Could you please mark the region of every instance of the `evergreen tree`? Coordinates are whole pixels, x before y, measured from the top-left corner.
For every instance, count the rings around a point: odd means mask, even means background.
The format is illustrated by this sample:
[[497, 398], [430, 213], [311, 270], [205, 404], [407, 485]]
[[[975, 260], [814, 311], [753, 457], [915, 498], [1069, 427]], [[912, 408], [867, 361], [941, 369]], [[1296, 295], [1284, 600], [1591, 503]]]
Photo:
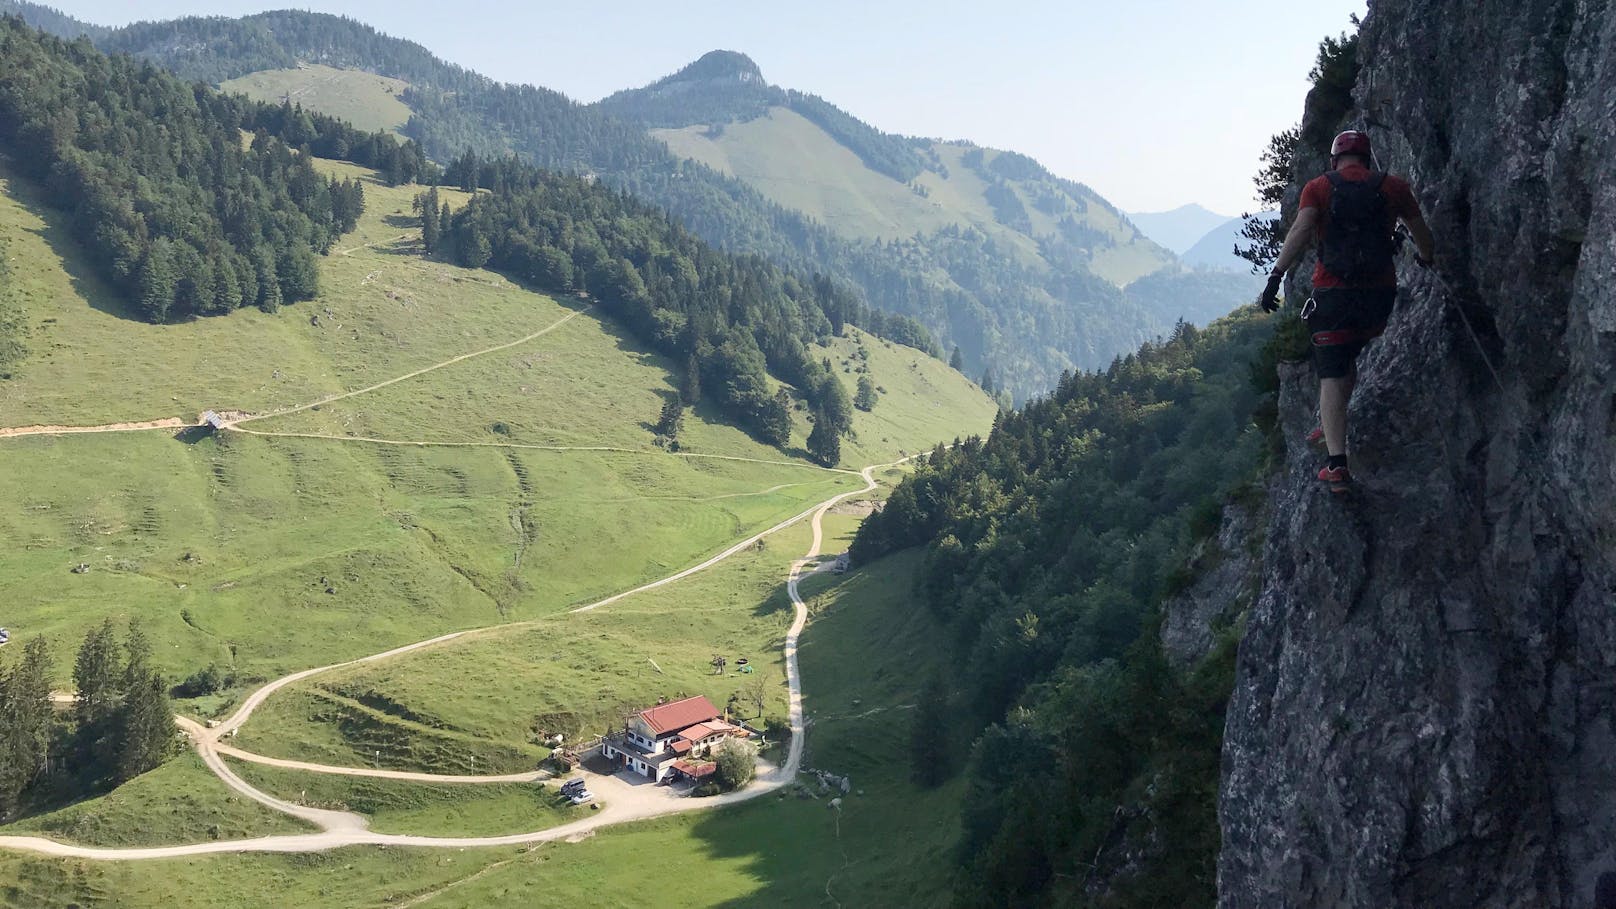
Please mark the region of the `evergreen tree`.
[[910, 743], [911, 779], [922, 788], [935, 788], [947, 779], [951, 768], [948, 762], [951, 742], [947, 695], [940, 678], [932, 677], [920, 691], [914, 713], [911, 718]]
[[165, 322], [173, 304], [178, 282], [177, 267], [172, 245], [166, 237], [159, 237], [153, 244], [141, 264], [137, 279], [139, 307], [151, 321], [158, 323]]
[[962, 354], [960, 348], [956, 345], [953, 349], [949, 362], [950, 368], [963, 373], [964, 369], [964, 363]]
[[680, 399], [688, 406], [694, 406], [700, 399], [701, 394], [700, 377], [700, 366], [695, 353], [691, 352], [687, 357], [679, 391]]
[[416, 198], [415, 206], [420, 214], [421, 220], [423, 246], [427, 254], [433, 253], [437, 248], [440, 234], [439, 201], [437, 187], [433, 186], [424, 194]]
[[835, 467], [840, 462], [840, 434], [836, 431], [831, 422], [822, 412], [816, 412], [814, 426], [807, 440], [807, 448], [810, 455], [819, 463], [828, 467]]
[[120, 702], [120, 669], [114, 627], [111, 620], [107, 619], [98, 627], [87, 632], [76, 658], [73, 677], [76, 688], [75, 719], [81, 730], [95, 727], [107, 721], [116, 711]]
[[662, 408], [655, 430], [659, 444], [664, 444], [674, 450], [678, 450], [678, 436], [682, 428], [684, 403], [676, 396], [667, 400]]
[[872, 411], [877, 399], [877, 393], [875, 385], [868, 375], [860, 375], [858, 382], [858, 388], [854, 403], [857, 408], [867, 412]]
[[828, 373], [817, 383], [816, 392], [818, 412], [829, 422], [829, 429], [838, 435], [846, 433], [851, 429], [853, 408], [845, 389], [834, 374]]
[[761, 403], [756, 423], [758, 435], [764, 442], [781, 448], [789, 442], [791, 429], [791, 411], [793, 400], [789, 392], [782, 388], [771, 398], [765, 398]]
[[25, 790], [48, 766], [51, 725], [53, 713], [50, 695], [51, 660], [46, 643], [36, 637], [25, 646], [21, 661], [7, 673], [0, 675], [0, 819], [15, 811]]
[[131, 623], [126, 641], [127, 662], [123, 674], [124, 701], [118, 722], [119, 743], [115, 768], [118, 781], [126, 781], [157, 767], [175, 752], [174, 720], [164, 680], [150, 665], [150, 646], [138, 621]]
[[457, 235], [456, 253], [461, 264], [471, 268], [480, 268], [488, 263], [492, 255], [492, 249], [487, 237], [479, 228], [474, 225]]

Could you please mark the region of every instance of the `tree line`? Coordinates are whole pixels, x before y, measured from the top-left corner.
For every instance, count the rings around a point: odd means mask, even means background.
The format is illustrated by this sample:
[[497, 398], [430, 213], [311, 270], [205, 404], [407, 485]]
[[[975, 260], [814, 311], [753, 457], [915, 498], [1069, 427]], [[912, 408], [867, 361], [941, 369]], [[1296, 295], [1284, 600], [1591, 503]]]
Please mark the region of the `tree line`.
[[[469, 148], [490, 161], [513, 153], [538, 166], [596, 176], [659, 206], [712, 245], [731, 252], [760, 255], [801, 274], [823, 273], [849, 289], [865, 307], [889, 316], [889, 325], [857, 323], [884, 336], [940, 354], [931, 336], [959, 345], [972, 376], [991, 366], [1002, 387], [1018, 399], [1052, 386], [1064, 369], [1097, 367], [1171, 325], [1141, 312], [1113, 286], [1087, 273], [1095, 244], [1111, 242], [1092, 235], [1051, 251], [1046, 268], [979, 235], [954, 231], [884, 242], [843, 238], [801, 213], [781, 207], [744, 182], [695, 162], [678, 159], [640, 127], [647, 122], [678, 126], [717, 118], [752, 119], [773, 103], [786, 103], [854, 150], [872, 169], [908, 180], [922, 168], [947, 171], [930, 147], [883, 133], [815, 97], [739, 80], [710, 98], [628, 92], [587, 106], [543, 88], [501, 84], [442, 61], [414, 43], [393, 39], [348, 18], [286, 10], [236, 19], [196, 18], [132, 25], [98, 38], [103, 46], [151, 58], [187, 77], [213, 81], [308, 60], [362, 68], [411, 82], [404, 99], [416, 113], [403, 131], [438, 161], [449, 161]], [[1037, 199], [1052, 193], [1075, 199], [1078, 210], [1110, 207], [1087, 187], [1052, 176], [1029, 158], [1000, 152], [979, 165], [989, 181], [1019, 180]], [[717, 57], [704, 65], [734, 68], [736, 61]], [[1000, 194], [1008, 217], [1020, 224], [1008, 197]], [[699, 120], [674, 116], [679, 109]]]
[[[911, 545], [927, 550], [914, 599], [952, 632], [953, 715], [968, 717], [978, 733], [969, 755], [952, 769], [966, 771], [957, 902], [966, 906], [1084, 904], [1072, 888], [1085, 879], [1097, 851], [1123, 833], [1153, 847], [1136, 849], [1141, 869], [1109, 894], [1120, 907], [1211, 903], [1217, 835], [1215, 801], [1222, 710], [1232, 679], [1232, 639], [1201, 666], [1185, 671], [1169, 667], [1160, 646], [1156, 609], [1185, 579], [1183, 568], [1192, 544], [1216, 531], [1220, 503], [1251, 478], [1266, 441], [1251, 417], [1273, 388], [1253, 381], [1252, 363], [1272, 335], [1271, 323], [1248, 308], [1201, 331], [1182, 322], [1166, 340], [1149, 343], [1100, 372], [1067, 374], [1050, 395], [1000, 415], [991, 435], [936, 449], [861, 528], [851, 549], [856, 564]], [[912, 742], [916, 780], [940, 783], [933, 738], [918, 730]], [[932, 717], [942, 711], [940, 687], [929, 684], [918, 713]]]
[[147, 63], [101, 54], [85, 39], [69, 42], [30, 29], [15, 17], [0, 18], [0, 52], [7, 64], [0, 72], [0, 145], [23, 175], [47, 187], [104, 278], [127, 293], [136, 312], [154, 322], [225, 312], [248, 305], [272, 311], [283, 303], [312, 298], [319, 288], [315, 255], [326, 251], [337, 236], [353, 228], [364, 207], [363, 193], [358, 181], [323, 177], [314, 170], [310, 154], [325, 154], [380, 168], [401, 182], [427, 176], [427, 165], [418, 148], [379, 134], [364, 134], [339, 121], [290, 106], [267, 105], [220, 94], [200, 84], [188, 84]]
[[[804, 279], [757, 256], [736, 256], [716, 251], [660, 210], [592, 180], [541, 170], [509, 156], [488, 161], [468, 151], [445, 167], [444, 180], [465, 189], [488, 188], [450, 215], [431, 189], [416, 202], [429, 249], [467, 267], [493, 266], [534, 287], [560, 293], [585, 292], [644, 342], [683, 365], [690, 376], [680, 395], [686, 407], [705, 397], [763, 441], [781, 447], [789, 442], [794, 395], [771, 386], [770, 372], [796, 387], [820, 434], [809, 451], [828, 465], [838, 459], [832, 443], [851, 429], [853, 404], [825, 358], [815, 358], [808, 346], [840, 333], [848, 320], [868, 314], [851, 293], [821, 276]], [[657, 422], [673, 429], [677, 417], [664, 412]]]
[[71, 712], [57, 712], [51, 696], [54, 662], [44, 639], [31, 639], [9, 669], [0, 661], [0, 820], [23, 809], [52, 801], [59, 795], [78, 795], [89, 789], [124, 782], [159, 766], [177, 751], [177, 738], [167, 686], [151, 662], [151, 645], [138, 622], [131, 622], [121, 643], [110, 619], [87, 633], [77, 654], [72, 675], [77, 689]]

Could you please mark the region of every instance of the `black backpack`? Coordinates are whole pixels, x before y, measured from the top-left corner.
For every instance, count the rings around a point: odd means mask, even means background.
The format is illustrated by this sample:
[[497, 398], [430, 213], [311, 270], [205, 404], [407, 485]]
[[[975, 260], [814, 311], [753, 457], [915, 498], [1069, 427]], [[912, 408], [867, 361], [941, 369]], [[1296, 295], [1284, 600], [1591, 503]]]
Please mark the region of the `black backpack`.
[[1376, 172], [1362, 182], [1344, 180], [1338, 172], [1332, 171], [1326, 174], [1332, 189], [1330, 207], [1320, 254], [1325, 270], [1348, 284], [1372, 281], [1384, 275], [1393, 265], [1395, 247], [1387, 201], [1381, 189], [1385, 174]]

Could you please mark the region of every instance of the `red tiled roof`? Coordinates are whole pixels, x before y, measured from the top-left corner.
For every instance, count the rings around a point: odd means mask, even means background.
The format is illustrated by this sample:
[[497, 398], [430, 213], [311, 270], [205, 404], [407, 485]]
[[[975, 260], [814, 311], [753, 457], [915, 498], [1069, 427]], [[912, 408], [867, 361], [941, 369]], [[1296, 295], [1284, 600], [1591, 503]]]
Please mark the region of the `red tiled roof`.
[[711, 775], [717, 771], [717, 765], [713, 762], [694, 763], [684, 760], [679, 760], [672, 763], [673, 768], [685, 774], [698, 779]]
[[676, 753], [684, 753], [690, 750], [692, 743], [684, 738], [676, 738], [670, 744], [671, 749]]
[[713, 735], [734, 733], [737, 728], [720, 720], [711, 720], [699, 723], [684, 730], [680, 735], [694, 744]]
[[643, 710], [639, 714], [656, 736], [679, 731], [693, 725], [718, 718], [721, 714], [705, 696], [694, 696]]

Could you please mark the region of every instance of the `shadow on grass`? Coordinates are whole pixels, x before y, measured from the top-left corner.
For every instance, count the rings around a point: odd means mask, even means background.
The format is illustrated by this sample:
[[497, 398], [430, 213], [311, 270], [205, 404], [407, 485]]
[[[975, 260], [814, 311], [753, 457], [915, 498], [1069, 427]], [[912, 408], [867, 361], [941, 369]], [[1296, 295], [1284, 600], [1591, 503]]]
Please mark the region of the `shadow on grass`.
[[145, 322], [107, 280], [88, 266], [89, 254], [72, 235], [69, 215], [49, 204], [44, 190], [25, 176], [6, 157], [0, 156], [0, 178], [9, 181], [9, 194], [22, 209], [42, 222], [42, 227], [21, 228], [39, 237], [59, 258], [75, 293], [96, 310], [128, 321]]
[[718, 904], [724, 906], [926, 906], [947, 904], [959, 822], [959, 782], [934, 790], [920, 790], [909, 781], [910, 707], [922, 680], [944, 659], [931, 619], [909, 594], [919, 562], [919, 551], [882, 559], [848, 575], [822, 575], [823, 609], [812, 611], [800, 650], [804, 710], [808, 720], [803, 765], [849, 778], [850, 792], [820, 786], [816, 778], [799, 775], [798, 784], [740, 806], [703, 815], [691, 827], [703, 849], [701, 856], [756, 884], [756, 889]]

